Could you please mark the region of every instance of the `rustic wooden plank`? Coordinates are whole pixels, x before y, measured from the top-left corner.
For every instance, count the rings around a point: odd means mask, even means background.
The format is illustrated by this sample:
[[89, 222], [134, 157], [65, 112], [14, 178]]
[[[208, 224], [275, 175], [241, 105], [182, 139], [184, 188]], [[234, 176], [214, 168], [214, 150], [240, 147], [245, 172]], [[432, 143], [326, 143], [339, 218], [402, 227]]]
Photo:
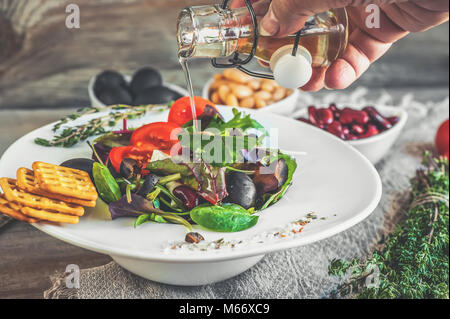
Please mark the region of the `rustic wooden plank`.
[[[13, 38], [25, 37], [22, 44], [13, 55], [6, 59], [0, 58], [0, 108], [31, 107], [62, 107], [87, 105], [87, 88], [88, 79], [104, 68], [112, 68], [129, 73], [141, 66], [151, 64], [164, 70], [179, 69], [176, 54], [175, 26], [179, 11], [188, 4], [199, 4], [203, 1], [171, 1], [169, 6], [165, 0], [137, 0], [124, 2], [119, 0], [107, 1], [76, 0], [81, 12], [81, 29], [69, 29], [65, 27], [65, 7], [73, 0], [47, 1], [45, 6], [38, 0], [16, 0], [5, 2], [0, 10], [0, 15], [12, 25], [17, 34], [2, 37]], [[178, 83], [183, 83], [181, 73], [177, 72]], [[2, 34], [12, 32], [0, 29]], [[172, 81], [170, 77], [166, 80]]]
[[88, 267], [93, 267], [103, 265], [109, 262], [111, 258], [107, 256], [88, 251], [65, 243], [49, 236], [41, 232], [30, 225], [18, 222], [14, 222], [13, 224], [0, 231], [0, 298], [43, 298], [43, 291], [51, 286], [49, 277], [56, 272], [64, 272], [68, 264], [76, 264], [82, 269]]
[[[0, 43], [4, 44], [0, 52], [0, 108], [29, 108], [86, 106], [89, 102], [86, 89], [89, 79], [103, 69], [112, 68], [129, 74], [141, 66], [152, 65], [161, 69], [166, 81], [185, 86], [183, 75], [177, 61], [175, 33], [176, 18], [180, 10], [187, 5], [211, 3], [203, 0], [184, 1], [178, 0], [134, 0], [125, 2], [117, 0], [100, 1], [78, 0], [81, 12], [81, 28], [69, 30], [65, 26], [65, 7], [71, 0], [46, 1], [32, 0], [1, 0], [0, 5]], [[448, 87], [448, 24], [424, 33], [411, 35], [394, 45], [390, 52], [372, 67], [356, 85], [363, 85], [373, 87]], [[197, 92], [200, 92], [201, 86], [216, 70], [211, 67], [209, 61], [194, 61], [192, 68], [194, 82]]]

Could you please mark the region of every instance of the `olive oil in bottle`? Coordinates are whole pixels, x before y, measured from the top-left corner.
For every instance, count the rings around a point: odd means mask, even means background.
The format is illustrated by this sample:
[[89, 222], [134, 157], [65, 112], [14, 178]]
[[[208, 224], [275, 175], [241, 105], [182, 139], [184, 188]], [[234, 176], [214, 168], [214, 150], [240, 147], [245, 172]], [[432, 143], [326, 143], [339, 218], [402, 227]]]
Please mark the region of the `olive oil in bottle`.
[[[298, 59], [290, 59], [296, 36], [292, 35], [281, 38], [266, 36], [258, 30], [258, 39], [255, 57], [264, 63], [270, 66], [275, 78], [280, 84], [292, 88], [301, 87], [309, 81], [313, 69], [326, 68], [342, 54], [347, 44], [348, 37], [347, 24], [347, 14], [345, 9], [335, 9], [310, 17], [301, 32], [297, 53]], [[177, 34], [179, 56], [185, 59], [196, 58], [214, 58], [227, 57], [235, 53], [250, 54], [253, 47], [254, 27], [247, 7], [235, 9], [224, 9], [217, 5], [186, 7], [180, 14], [178, 19]]]

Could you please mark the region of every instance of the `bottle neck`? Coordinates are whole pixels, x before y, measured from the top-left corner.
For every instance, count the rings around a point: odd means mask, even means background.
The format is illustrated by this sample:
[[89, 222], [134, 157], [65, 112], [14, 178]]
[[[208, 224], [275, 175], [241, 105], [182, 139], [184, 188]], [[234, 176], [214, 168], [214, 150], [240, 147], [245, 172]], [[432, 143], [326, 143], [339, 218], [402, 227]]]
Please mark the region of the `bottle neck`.
[[253, 29], [248, 11], [246, 7], [237, 9], [223, 9], [218, 5], [209, 5], [207, 6], [196, 6], [183, 9], [178, 18], [177, 33], [178, 46], [179, 56], [183, 58], [203, 57], [208, 58], [229, 56], [238, 49], [238, 40], [252, 37]]

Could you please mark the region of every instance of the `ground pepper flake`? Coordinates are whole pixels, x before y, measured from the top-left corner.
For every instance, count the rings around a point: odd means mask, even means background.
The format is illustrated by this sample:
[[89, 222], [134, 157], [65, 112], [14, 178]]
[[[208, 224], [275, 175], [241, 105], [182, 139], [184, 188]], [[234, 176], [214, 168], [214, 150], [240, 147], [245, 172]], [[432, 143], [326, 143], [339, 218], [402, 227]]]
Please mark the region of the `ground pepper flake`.
[[165, 249], [167, 253], [171, 250], [176, 250], [181, 253], [182, 251], [187, 252], [200, 251], [198, 252], [216, 251], [222, 249], [238, 249], [240, 248], [258, 244], [258, 245], [266, 243], [275, 238], [284, 239], [291, 238], [302, 232], [303, 232], [305, 226], [319, 217], [314, 213], [310, 213], [305, 216], [306, 220], [302, 218], [280, 228], [281, 230], [272, 233], [270, 232], [265, 232], [253, 236], [247, 239], [238, 241], [234, 240], [227, 241], [223, 238], [214, 241], [208, 242], [191, 243], [185, 242], [180, 242], [173, 244], [173, 242]]

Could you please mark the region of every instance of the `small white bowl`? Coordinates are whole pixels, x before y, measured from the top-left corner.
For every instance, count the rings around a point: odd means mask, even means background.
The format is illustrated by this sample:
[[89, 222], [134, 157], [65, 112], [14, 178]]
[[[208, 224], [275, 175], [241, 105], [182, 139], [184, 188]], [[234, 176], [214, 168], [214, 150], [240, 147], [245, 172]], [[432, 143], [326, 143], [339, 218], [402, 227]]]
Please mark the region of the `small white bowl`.
[[[383, 116], [387, 117], [398, 116], [400, 121], [391, 128], [377, 135], [368, 138], [357, 140], [347, 141], [345, 142], [352, 146], [369, 159], [371, 163], [376, 164], [384, 157], [395, 142], [406, 123], [408, 118], [408, 114], [404, 109], [397, 107], [389, 106], [373, 105]], [[307, 108], [303, 108], [294, 114], [293, 118], [308, 118], [308, 113]], [[345, 105], [354, 109], [361, 109], [365, 106], [351, 106]], [[324, 105], [323, 105], [318, 107], [329, 107]]]
[[[258, 111], [270, 112], [281, 115], [291, 115], [295, 108], [299, 94], [299, 90], [294, 90], [291, 95], [275, 103], [269, 105], [265, 107], [258, 109]], [[205, 85], [202, 92], [202, 97], [209, 100], [209, 95], [210, 87], [214, 81], [214, 79], [210, 79]]]
[[[94, 91], [94, 86], [97, 76], [95, 76], [90, 79], [89, 83], [88, 90], [89, 97], [91, 104], [92, 107], [101, 108], [105, 107], [106, 105], [97, 98]], [[177, 85], [163, 82], [163, 86], [164, 86], [178, 93], [183, 96], [188, 96], [188, 91], [181, 87]], [[132, 76], [124, 75], [125, 80], [128, 84], [131, 82]]]

